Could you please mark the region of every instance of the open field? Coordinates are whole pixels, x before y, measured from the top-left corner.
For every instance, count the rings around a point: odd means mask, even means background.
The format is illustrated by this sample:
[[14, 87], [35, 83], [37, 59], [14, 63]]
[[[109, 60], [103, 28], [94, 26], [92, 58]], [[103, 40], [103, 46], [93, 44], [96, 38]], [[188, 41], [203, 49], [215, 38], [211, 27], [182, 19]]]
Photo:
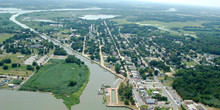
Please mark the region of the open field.
[[20, 27], [8, 19], [10, 18], [12, 14], [10, 14], [0, 13], [0, 24], [2, 29], [9, 29], [7, 30], [12, 29], [12, 30], [15, 29], [19, 29]]
[[[186, 26], [192, 26], [203, 27], [202, 24], [202, 23], [206, 23], [208, 21], [195, 21], [179, 22], [169, 22], [169, 23], [158, 21], [151, 21], [153, 20], [138, 22], [131, 22], [126, 20], [126, 18], [123, 18], [119, 19], [112, 19], [112, 21], [117, 22], [119, 25], [124, 24], [133, 24], [146, 25], [153, 26], [157, 27], [161, 29], [167, 29], [171, 31], [173, 33], [171, 34], [178, 35], [180, 34], [180, 32], [172, 30], [170, 29], [173, 28], [182, 28]], [[181, 29], [180, 30], [182, 33], [191, 35], [196, 38], [196, 36], [195, 32], [189, 31], [185, 31]]]
[[194, 61], [190, 61], [192, 62], [183, 62], [188, 66], [194, 66], [198, 64]]
[[192, 26], [202, 26], [201, 24], [206, 22], [204, 21], [198, 21], [192, 22], [194, 21], [182, 22], [169, 22], [169, 23], [158, 21], [149, 21], [135, 22], [131, 22], [126, 20], [126, 18], [121, 18], [123, 19], [112, 19], [112, 21], [114, 21], [118, 23], [119, 24], [135, 24], [133, 23], [137, 24], [135, 23], [142, 24], [146, 24], [158, 27], [163, 27], [164, 25], [164, 27], [169, 29], [173, 27], [177, 27]]
[[4, 43], [2, 42], [9, 38], [13, 36], [15, 34], [2, 33], [0, 33], [0, 44]]
[[22, 64], [23, 62], [24, 61], [31, 56], [29, 55], [25, 55], [17, 53], [18, 54], [14, 54], [8, 53], [10, 54], [5, 53], [1, 55], [0, 56], [0, 60], [4, 59], [8, 58], [6, 59], [10, 58], [12, 63], [18, 63]]
[[169, 22], [169, 23], [157, 21], [142, 21], [144, 22], [140, 22], [140, 24], [150, 24], [154, 26], [162, 27], [165, 26], [165, 28], [171, 29], [173, 27], [177, 27], [192, 26], [198, 26], [202, 27], [202, 25], [201, 24], [206, 22], [204, 21], [194, 21], [180, 22]]
[[48, 64], [44, 66], [33, 76], [19, 89], [21, 90], [34, 91], [51, 92], [56, 96], [54, 97], [60, 98], [64, 100], [64, 104], [66, 105], [68, 109], [70, 109], [72, 105], [78, 104], [80, 102], [79, 98], [87, 83], [89, 79], [89, 71], [87, 67], [83, 65], [79, 66], [76, 64], [71, 63], [67, 63], [66, 64], [64, 60], [52, 59]]
[[22, 65], [19, 67], [12, 68], [11, 64], [6, 64], [4, 65], [8, 65], [8, 70], [3, 70], [1, 66], [0, 69], [0, 74], [3, 75], [16, 76], [20, 75], [18, 76], [26, 77], [31, 75], [34, 71], [32, 71], [26, 70], [27, 65], [26, 67], [26, 65]]
[[174, 78], [172, 77], [166, 77], [166, 81], [165, 78], [165, 76], [161, 76], [157, 78], [162, 81], [163, 81], [163, 85], [167, 86], [171, 86], [171, 85], [173, 82]]
[[[0, 61], [4, 59], [9, 59], [7, 58], [11, 59], [11, 63], [9, 64], [4, 63], [6, 64], [4, 65], [8, 65], [9, 69], [8, 67], [8, 70], [3, 70], [1, 66], [0, 69], [1, 67], [0, 71], [0, 74], [6, 75], [10, 75], [17, 76], [17, 75], [22, 76], [28, 76], [32, 74], [34, 72], [32, 71], [26, 70], [26, 65], [23, 65], [22, 64], [24, 60], [28, 58], [30, 56], [27, 56], [19, 54], [7, 54], [3, 53], [5, 54], [0, 55]], [[21, 64], [21, 66], [19, 67], [12, 68], [11, 64], [13, 63], [16, 63]]]

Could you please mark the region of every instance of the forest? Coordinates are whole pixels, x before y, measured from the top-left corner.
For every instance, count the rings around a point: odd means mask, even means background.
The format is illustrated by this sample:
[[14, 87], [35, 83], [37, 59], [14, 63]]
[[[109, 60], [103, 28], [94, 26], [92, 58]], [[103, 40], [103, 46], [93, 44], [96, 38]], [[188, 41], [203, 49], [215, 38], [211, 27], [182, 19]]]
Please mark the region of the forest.
[[195, 69], [180, 69], [175, 75], [176, 79], [174, 81], [172, 85], [175, 90], [176, 88], [176, 90], [184, 100], [188, 100], [191, 99], [195, 101], [196, 102], [200, 102], [206, 105], [218, 108], [220, 108], [220, 68], [217, 66], [204, 66], [198, 65], [200, 66], [196, 66]]

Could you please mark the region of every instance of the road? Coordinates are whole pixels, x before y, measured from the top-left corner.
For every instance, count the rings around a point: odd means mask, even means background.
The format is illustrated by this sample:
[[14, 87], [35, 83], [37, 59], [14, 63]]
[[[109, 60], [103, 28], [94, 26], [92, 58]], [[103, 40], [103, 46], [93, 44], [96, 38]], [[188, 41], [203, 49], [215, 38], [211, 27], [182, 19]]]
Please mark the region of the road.
[[83, 46], [82, 55], [84, 55], [85, 48], [86, 36], [84, 36]]
[[104, 60], [102, 52], [102, 46], [100, 42], [99, 40], [99, 45], [100, 53], [99, 51], [100, 55], [101, 66], [104, 66]]
[[173, 110], [178, 110], [178, 108], [179, 104], [176, 103], [176, 99], [175, 101], [174, 98], [169, 91], [167, 91], [165, 86], [160, 82], [156, 76], [154, 76], [154, 79], [158, 84], [162, 90], [162, 91], [167, 97], [169, 102], [170, 100], [171, 104], [170, 105], [175, 109]]
[[116, 49], [120, 58], [121, 58], [123, 61], [124, 57], [122, 57], [118, 48], [115, 42], [114, 41], [113, 37], [110, 30], [109, 29], [109, 28], [106, 22], [104, 20], [104, 23], [106, 26], [108, 32], [112, 40], [112, 42], [113, 42]]

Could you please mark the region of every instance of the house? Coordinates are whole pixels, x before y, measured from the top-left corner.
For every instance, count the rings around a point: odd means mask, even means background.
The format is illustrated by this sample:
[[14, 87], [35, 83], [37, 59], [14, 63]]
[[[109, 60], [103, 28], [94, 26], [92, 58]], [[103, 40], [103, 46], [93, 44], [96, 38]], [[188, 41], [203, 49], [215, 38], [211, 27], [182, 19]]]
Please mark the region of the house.
[[133, 65], [133, 63], [129, 61], [126, 61], [126, 65]]
[[8, 84], [8, 88], [9, 87], [13, 88], [14, 86], [14, 84]]
[[186, 105], [187, 109], [190, 110], [197, 110], [197, 108], [192, 104], [188, 104], [190, 105]]
[[120, 74], [124, 74], [125, 72], [125, 70], [120, 70]]
[[7, 78], [7, 76], [5, 75], [0, 75], [0, 78]]
[[145, 89], [144, 88], [143, 86], [139, 86], [139, 90], [141, 91]]
[[152, 80], [147, 78], [146, 81], [147, 82], [152, 82]]
[[4, 86], [5, 84], [6, 83], [0, 82], [0, 86]]
[[137, 82], [137, 85], [138, 87], [142, 85], [141, 82]]
[[157, 91], [153, 91], [153, 95], [159, 94], [159, 92]]
[[146, 99], [146, 104], [156, 104], [156, 99], [154, 99], [148, 98], [150, 99]]
[[184, 103], [187, 104], [193, 104], [193, 100], [184, 100]]
[[43, 48], [45, 46], [41, 45], [31, 45], [30, 48]]

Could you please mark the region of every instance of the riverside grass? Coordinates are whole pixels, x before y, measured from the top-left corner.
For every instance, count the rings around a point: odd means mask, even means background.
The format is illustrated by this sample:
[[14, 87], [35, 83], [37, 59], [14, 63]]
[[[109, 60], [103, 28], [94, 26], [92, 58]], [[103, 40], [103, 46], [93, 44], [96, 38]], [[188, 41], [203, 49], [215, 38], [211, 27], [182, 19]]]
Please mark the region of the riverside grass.
[[[65, 100], [63, 102], [69, 110], [70, 110], [73, 105], [80, 103], [80, 96], [82, 93], [88, 82], [89, 78], [89, 69], [84, 65], [79, 65], [72, 63], [67, 63], [63, 60], [52, 59], [48, 64], [44, 66], [34, 75], [23, 85], [21, 86], [19, 90], [30, 91], [32, 91], [51, 92], [56, 98]], [[75, 82], [76, 84], [71, 86], [70, 82]]]

